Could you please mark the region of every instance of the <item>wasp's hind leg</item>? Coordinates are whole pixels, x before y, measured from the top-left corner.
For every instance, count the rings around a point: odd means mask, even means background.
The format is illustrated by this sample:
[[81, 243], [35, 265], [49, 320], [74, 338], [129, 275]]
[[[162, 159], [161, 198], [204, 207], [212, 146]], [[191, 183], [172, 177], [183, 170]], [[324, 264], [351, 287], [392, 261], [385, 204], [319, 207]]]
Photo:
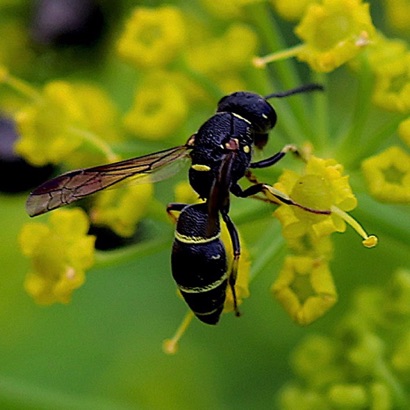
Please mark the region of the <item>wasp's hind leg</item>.
[[221, 211], [222, 218], [226, 225], [231, 239], [233, 251], [233, 258], [231, 268], [228, 274], [228, 283], [230, 287], [232, 293], [235, 316], [239, 317], [241, 314], [238, 307], [237, 297], [235, 287], [237, 277], [239, 260], [241, 251], [240, 248], [240, 242], [238, 233], [236, 228], [233, 222], [226, 211]]

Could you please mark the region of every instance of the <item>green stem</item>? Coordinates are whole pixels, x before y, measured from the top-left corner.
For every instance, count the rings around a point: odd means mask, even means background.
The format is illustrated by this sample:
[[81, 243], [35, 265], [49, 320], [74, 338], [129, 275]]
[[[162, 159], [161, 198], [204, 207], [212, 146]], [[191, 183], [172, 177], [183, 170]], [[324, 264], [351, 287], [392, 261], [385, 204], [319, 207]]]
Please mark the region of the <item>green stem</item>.
[[[377, 232], [378, 236], [390, 237], [408, 247], [409, 239], [409, 232], [408, 228], [409, 224], [404, 222], [410, 219], [409, 214], [404, 207], [396, 206], [392, 204], [384, 204], [377, 202], [368, 196], [359, 194], [358, 198], [360, 206], [355, 211], [355, 215], [364, 223], [377, 227]], [[402, 221], [399, 224], [398, 221]]]
[[83, 140], [91, 145], [96, 148], [106, 156], [108, 162], [114, 162], [119, 160], [118, 156], [112, 150], [109, 144], [108, 144], [98, 136], [90, 131], [81, 129], [74, 127], [70, 127], [69, 131], [73, 134], [80, 136]]
[[402, 386], [384, 362], [380, 360], [379, 363], [377, 363], [375, 371], [376, 371], [376, 376], [384, 382], [388, 386], [390, 390], [393, 394], [393, 398], [395, 403], [394, 408], [399, 409], [408, 409], [409, 404]]
[[259, 68], [263, 68], [270, 63], [288, 59], [294, 57], [304, 48], [304, 44], [298, 44], [298, 45], [285, 49], [271, 53], [262, 57], [255, 57], [253, 61], [254, 65]]
[[374, 76], [365, 58], [361, 58], [361, 67], [358, 71], [358, 88], [357, 88], [355, 104], [353, 109], [351, 126], [347, 134], [341, 138], [339, 147], [337, 148], [338, 152], [338, 157], [343, 163], [348, 160], [352, 153], [352, 147], [356, 147], [360, 146], [363, 136], [366, 124], [369, 117], [369, 112], [372, 105], [371, 97], [374, 81]]
[[41, 100], [42, 96], [40, 92], [34, 87], [33, 87], [28, 83], [18, 78], [13, 76], [8, 73], [5, 77], [3, 81], [6, 84], [17, 92], [26, 97], [32, 100], [37, 102]]
[[280, 232], [280, 226], [276, 221], [272, 221], [270, 224], [260, 237], [259, 241], [252, 247], [256, 250], [256, 256], [257, 256], [251, 266], [250, 277], [250, 282], [256, 278], [266, 267], [270, 265], [274, 266], [276, 264], [270, 263], [274, 260], [277, 260], [279, 254], [285, 247], [284, 241]]
[[315, 124], [315, 129], [312, 134], [311, 140], [314, 145], [316, 149], [320, 150], [325, 149], [326, 143], [329, 139], [329, 113], [328, 106], [329, 102], [328, 97], [328, 76], [322, 73], [314, 73], [314, 81], [324, 86], [324, 93], [314, 92], [312, 96], [313, 101], [314, 113], [314, 118], [311, 122]]
[[203, 87], [214, 100], [218, 101], [224, 94], [220, 87], [216, 85], [214, 81], [211, 80], [208, 76], [201, 73], [197, 71], [192, 69], [186, 61], [182, 60], [180, 61], [179, 70], [183, 72], [190, 78]]
[[152, 239], [144, 241], [140, 243], [115, 250], [102, 252], [98, 251], [96, 253], [96, 262], [93, 268], [97, 269], [114, 266], [115, 265], [147, 256], [161, 251], [162, 250], [167, 248], [170, 244], [171, 238], [167, 235], [159, 234]]
[[108, 410], [114, 408], [118, 410], [130, 410], [130, 407], [121, 405], [117, 402], [115, 403], [96, 396], [90, 397], [79, 396], [74, 392], [70, 392], [64, 393], [58, 390], [42, 388], [39, 383], [32, 384], [25, 382], [21, 379], [17, 380], [0, 375], [0, 383], [1, 387], [0, 398], [0, 407], [4, 409], [57, 409], [61, 410], [82, 409], [91, 409]]
[[371, 136], [367, 141], [363, 141], [360, 145], [353, 143], [348, 150], [346, 149], [345, 157], [343, 163], [348, 169], [354, 169], [358, 167], [363, 159], [376, 153], [379, 148], [396, 132], [399, 125], [407, 116], [405, 114], [396, 116], [390, 121], [379, 127]]

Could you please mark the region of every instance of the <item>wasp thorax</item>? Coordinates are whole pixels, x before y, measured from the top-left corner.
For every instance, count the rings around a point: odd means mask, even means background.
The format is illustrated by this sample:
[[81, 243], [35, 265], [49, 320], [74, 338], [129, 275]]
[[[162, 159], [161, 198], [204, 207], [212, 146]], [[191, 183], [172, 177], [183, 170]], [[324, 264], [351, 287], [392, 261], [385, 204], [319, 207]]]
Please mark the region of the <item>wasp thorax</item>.
[[269, 104], [265, 98], [257, 94], [243, 91], [235, 92], [222, 98], [218, 103], [217, 112], [231, 112], [239, 115], [250, 122], [253, 129], [256, 134], [266, 134], [275, 126], [277, 119], [276, 113], [273, 107]]

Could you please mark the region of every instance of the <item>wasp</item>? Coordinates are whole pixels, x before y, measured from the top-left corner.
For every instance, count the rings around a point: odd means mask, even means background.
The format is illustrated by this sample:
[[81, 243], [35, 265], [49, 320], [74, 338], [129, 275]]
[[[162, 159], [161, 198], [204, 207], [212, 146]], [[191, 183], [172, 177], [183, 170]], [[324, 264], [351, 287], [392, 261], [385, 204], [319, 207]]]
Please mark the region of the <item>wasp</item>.
[[[277, 122], [277, 113], [268, 100], [272, 98], [280, 98], [295, 94], [323, 89], [319, 84], [308, 84], [290, 90], [265, 96], [245, 91], [234, 92], [220, 99], [215, 113], [182, 145], [139, 157], [99, 166], [70, 171], [45, 182], [30, 193], [26, 203], [26, 210], [30, 216], [36, 216], [68, 204], [124, 181], [134, 181], [140, 183], [160, 181], [173, 175], [186, 160], [190, 161], [188, 178], [191, 186], [205, 202], [198, 204], [168, 204], [167, 212], [179, 211], [171, 259], [172, 273], [182, 295], [190, 308], [201, 321], [216, 325], [221, 315], [228, 285], [232, 291], [235, 314], [239, 316], [235, 290], [235, 284], [240, 253], [240, 243], [237, 230], [229, 215], [230, 203], [230, 194], [243, 198], [257, 195], [268, 189], [268, 185], [259, 182], [251, 176], [251, 169], [264, 168], [274, 165], [288, 153], [297, 151], [293, 145], [288, 145], [271, 157], [252, 163], [253, 148], [263, 149], [268, 140], [268, 135]], [[228, 264], [225, 249], [220, 237], [220, 217], [225, 224], [231, 239], [234, 259]], [[274, 192], [280, 201], [317, 213], [327, 213], [306, 208], [286, 197]], [[243, 190], [238, 181], [246, 175], [253, 184]]]

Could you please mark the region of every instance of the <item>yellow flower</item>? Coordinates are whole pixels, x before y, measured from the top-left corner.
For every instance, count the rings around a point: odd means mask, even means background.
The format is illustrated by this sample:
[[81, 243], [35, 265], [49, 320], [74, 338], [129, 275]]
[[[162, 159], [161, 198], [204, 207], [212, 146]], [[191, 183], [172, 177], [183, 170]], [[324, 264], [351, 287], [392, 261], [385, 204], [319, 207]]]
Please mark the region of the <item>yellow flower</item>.
[[373, 102], [378, 106], [387, 110], [406, 113], [410, 112], [410, 52], [407, 51], [383, 66], [384, 69], [378, 70], [376, 72], [376, 78], [373, 96]]
[[90, 154], [85, 151], [71, 155], [86, 142], [98, 148], [96, 162], [115, 159], [102, 142], [102, 149], [98, 138], [94, 136], [94, 132], [115, 141], [117, 135], [114, 126], [116, 115], [115, 108], [103, 91], [96, 86], [81, 84], [73, 84], [63, 81], [52, 81], [45, 85], [41, 95], [28, 106], [16, 114], [16, 121], [20, 137], [15, 146], [16, 152], [35, 165], [40, 166], [50, 163], [57, 164], [64, 161], [73, 166], [82, 166], [86, 163], [90, 164], [89, 158]]
[[89, 83], [76, 83], [72, 85], [73, 89], [84, 116], [85, 121], [84, 128], [91, 130], [104, 139], [110, 141], [118, 141], [120, 138], [118, 131], [118, 115], [117, 108], [110, 98], [106, 91], [102, 88], [96, 85]]
[[[331, 210], [334, 206], [344, 211], [350, 211], [356, 207], [357, 201], [348, 183], [348, 177], [342, 175], [343, 167], [332, 159], [320, 159], [312, 155], [308, 161], [303, 176], [288, 170], [284, 172], [274, 187], [287, 195], [298, 203], [311, 208], [321, 210]], [[338, 214], [320, 215], [311, 213], [293, 206], [282, 205], [275, 211], [275, 215], [282, 224], [284, 238], [297, 238], [309, 233], [317, 237], [325, 236], [335, 232], [344, 232], [346, 228], [345, 222]]]
[[123, 33], [117, 44], [117, 51], [122, 58], [138, 68], [149, 68], [163, 66], [175, 59], [185, 42], [186, 38], [184, 18], [181, 11], [177, 7], [171, 6], [163, 6], [156, 8], [137, 7], [127, 22]]
[[212, 77], [217, 81], [222, 73], [237, 73], [238, 70], [249, 67], [251, 59], [256, 52], [258, 41], [257, 37], [254, 31], [244, 24], [237, 23], [231, 25], [221, 37], [212, 39], [196, 45], [187, 51], [187, 59], [188, 63], [192, 69]]
[[157, 72], [147, 76], [136, 92], [133, 105], [129, 112], [125, 115], [123, 120], [126, 128], [131, 132], [140, 138], [155, 139], [161, 139], [173, 134], [186, 120], [188, 113], [188, 104], [184, 92], [177, 84], [172, 82], [165, 73]]
[[275, 10], [283, 19], [291, 21], [295, 21], [300, 19], [303, 15], [310, 4], [320, 2], [317, 0], [302, 0], [292, 1], [274, 0], [270, 1]]
[[185, 181], [181, 181], [175, 185], [174, 190], [175, 202], [190, 204], [198, 202], [204, 202], [199, 197], [197, 193], [194, 191], [189, 183]]
[[79, 136], [71, 135], [69, 130], [71, 126], [79, 126], [84, 119], [75, 94], [72, 88], [68, 83], [60, 81], [54, 81], [47, 84], [44, 88], [43, 93], [43, 97], [40, 101], [36, 102], [19, 112], [16, 117], [18, 129], [21, 136], [15, 146], [15, 151], [33, 164], [39, 166], [49, 163], [58, 163], [62, 161], [71, 154], [81, 143], [81, 139]]
[[336, 303], [337, 299], [336, 291], [331, 274], [326, 261], [303, 256], [287, 256], [279, 276], [272, 287], [272, 291], [276, 298], [292, 318], [298, 323], [302, 325], [308, 325], [320, 317]]
[[81, 286], [85, 279], [85, 270], [91, 267], [94, 262], [94, 247], [95, 237], [87, 234], [89, 227], [88, 219], [84, 211], [78, 208], [67, 210], [57, 210], [50, 215], [49, 224], [39, 223], [28, 223], [23, 226], [20, 236], [20, 245], [24, 254], [31, 259], [31, 269], [25, 280], [25, 287], [27, 291], [39, 304], [66, 303], [70, 301], [73, 290]]
[[386, 12], [386, 16], [389, 23], [391, 27], [395, 29], [400, 31], [409, 32], [410, 24], [410, 2], [407, 0], [390, 0], [383, 2]]
[[368, 57], [368, 61], [372, 71], [382, 74], [386, 70], [390, 70], [390, 65], [397, 59], [401, 59], [406, 56], [407, 49], [407, 45], [405, 41], [400, 39], [392, 39], [385, 37], [381, 32], [377, 32], [371, 44], [367, 47], [366, 52]]
[[232, 19], [240, 17], [246, 16], [246, 6], [256, 3], [262, 2], [262, 0], [227, 0], [223, 1], [205, 0], [201, 0], [201, 2], [208, 11], [214, 15], [219, 18]]
[[298, 50], [297, 56], [301, 61], [305, 61], [315, 70], [321, 72], [327, 72], [331, 71], [355, 57], [372, 39], [376, 31], [371, 20], [368, 4], [364, 4], [359, 0], [323, 0], [322, 4], [312, 4], [307, 10], [299, 25], [295, 28], [295, 32], [304, 42], [303, 46]]
[[366, 159], [362, 163], [362, 168], [370, 193], [376, 198], [381, 201], [396, 203], [410, 203], [410, 155], [401, 148], [397, 146], [392, 146], [381, 153]]
[[307, 231], [304, 235], [293, 238], [290, 237], [286, 239], [286, 243], [291, 252], [298, 255], [303, 256], [307, 256], [329, 260], [333, 257], [333, 245], [331, 240], [329, 236], [323, 236], [319, 237], [314, 234], [313, 231]]
[[106, 190], [100, 193], [97, 197], [93, 207], [90, 212], [92, 224], [101, 225], [110, 227], [113, 232], [122, 237], [131, 237], [135, 232], [138, 223], [148, 211], [148, 207], [152, 199], [153, 193], [153, 188], [152, 184], [145, 184], [141, 185], [135, 185], [113, 190]]

